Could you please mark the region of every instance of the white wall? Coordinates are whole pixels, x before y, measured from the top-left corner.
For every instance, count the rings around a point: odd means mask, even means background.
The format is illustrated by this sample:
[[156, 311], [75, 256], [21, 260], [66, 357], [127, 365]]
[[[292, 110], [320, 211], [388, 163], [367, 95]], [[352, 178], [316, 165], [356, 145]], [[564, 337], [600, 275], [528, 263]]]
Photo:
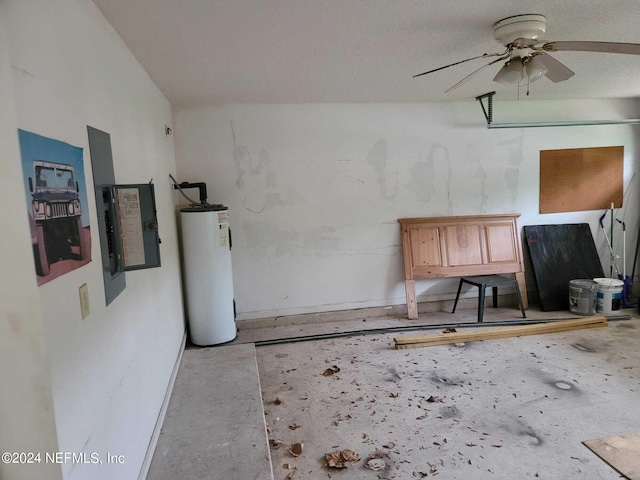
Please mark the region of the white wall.
[[[25, 278], [14, 288], [20, 291], [8, 304], [17, 312], [32, 310], [34, 325], [41, 321], [45, 327], [40, 333], [47, 347], [58, 450], [69, 452], [98, 452], [105, 463], [99, 466], [67, 463], [61, 467], [65, 479], [137, 479], [183, 337], [184, 327], [181, 299], [179, 262], [173, 196], [167, 174], [175, 172], [173, 139], [164, 135], [164, 126], [171, 123], [171, 106], [90, 0], [5, 0], [3, 12], [7, 33], [16, 118], [2, 138], [3, 153], [10, 147], [12, 165], [4, 182], [22, 186], [15, 130], [19, 128], [83, 147], [92, 237], [92, 263], [36, 288], [32, 258], [27, 224], [27, 203], [22, 191], [2, 206], [2, 224], [8, 224], [11, 242], [23, 246], [3, 264], [3, 270]], [[86, 125], [111, 133], [116, 182], [125, 183], [155, 182], [162, 261], [162, 268], [128, 273], [126, 289], [109, 307], [105, 307], [99, 241]], [[77, 289], [85, 282], [89, 289], [91, 314], [82, 320]], [[106, 464], [106, 453], [124, 456], [124, 465]], [[34, 363], [37, 352], [30, 354]], [[33, 438], [35, 448], [40, 444]]]
[[[51, 385], [42, 313], [38, 299], [37, 286], [33, 271], [33, 258], [28, 223], [22, 207], [23, 193], [11, 73], [2, 5], [0, 4], [0, 102], [0, 140], [3, 176], [0, 192], [0, 218], [3, 225], [0, 243], [0, 263], [3, 267], [0, 283], [0, 384], [0, 452], [33, 452], [56, 451], [58, 447], [52, 402]], [[0, 478], [8, 480], [54, 480], [62, 478], [60, 466], [51, 464], [38, 464], [24, 465], [0, 463]]]
[[[636, 168], [638, 126], [618, 126], [488, 130], [479, 104], [471, 100], [458, 103], [416, 104], [316, 105], [241, 105], [173, 109], [179, 181], [207, 181], [210, 201], [229, 205], [233, 240], [234, 289], [240, 319], [246, 318], [404, 303], [405, 299], [398, 218], [407, 217], [521, 212], [520, 225], [554, 223], [589, 222], [605, 259], [604, 242], [597, 225], [599, 211], [546, 215], [538, 215], [539, 177], [539, 150], [615, 145], [625, 146], [625, 186], [629, 185]], [[638, 103], [631, 101], [574, 101], [552, 102], [531, 101], [495, 103], [494, 122], [629, 118], [638, 116]], [[455, 293], [456, 280], [420, 281], [416, 287], [420, 301], [449, 298]], [[625, 202], [630, 244], [634, 246], [638, 223], [638, 192], [640, 179], [634, 180]]]

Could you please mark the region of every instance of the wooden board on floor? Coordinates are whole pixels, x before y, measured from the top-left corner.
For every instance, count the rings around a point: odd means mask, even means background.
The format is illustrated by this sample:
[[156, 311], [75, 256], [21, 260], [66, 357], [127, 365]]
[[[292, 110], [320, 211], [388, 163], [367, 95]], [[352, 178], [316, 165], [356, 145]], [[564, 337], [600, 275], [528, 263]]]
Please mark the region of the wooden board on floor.
[[607, 319], [602, 316], [595, 316], [576, 319], [509, 327], [493, 328], [489, 330], [422, 335], [399, 337], [394, 338], [395, 349], [403, 349], [442, 345], [504, 338], [549, 333], [555, 333], [580, 329], [607, 327]]
[[632, 480], [640, 480], [640, 433], [635, 433], [619, 436], [614, 436], [598, 439], [589, 440], [581, 442], [621, 474]]
[[550, 311], [569, 310], [569, 280], [600, 278], [605, 276], [588, 222], [580, 224], [536, 225], [523, 227], [526, 244], [530, 255], [534, 276], [539, 294], [540, 307], [542, 311]]

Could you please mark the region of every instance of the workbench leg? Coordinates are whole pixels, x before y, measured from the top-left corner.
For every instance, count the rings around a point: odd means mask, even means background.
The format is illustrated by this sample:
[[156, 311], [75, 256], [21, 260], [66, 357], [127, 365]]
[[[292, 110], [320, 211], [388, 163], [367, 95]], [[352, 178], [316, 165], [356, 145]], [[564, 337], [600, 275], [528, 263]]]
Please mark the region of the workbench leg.
[[407, 301], [408, 319], [414, 319], [418, 318], [418, 312], [416, 299], [415, 288], [415, 280], [405, 280], [406, 297]]
[[519, 287], [521, 296], [524, 308], [527, 309], [528, 307], [528, 299], [526, 285], [525, 280], [525, 276], [524, 272], [519, 272], [514, 274]]

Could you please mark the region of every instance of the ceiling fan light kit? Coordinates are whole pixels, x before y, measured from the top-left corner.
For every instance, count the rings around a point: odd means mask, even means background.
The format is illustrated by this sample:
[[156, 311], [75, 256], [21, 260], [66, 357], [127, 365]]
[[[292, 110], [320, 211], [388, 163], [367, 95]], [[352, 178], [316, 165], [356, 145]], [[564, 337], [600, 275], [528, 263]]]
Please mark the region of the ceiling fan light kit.
[[544, 76], [548, 71], [548, 66], [544, 65], [539, 55], [532, 55], [525, 64], [525, 68], [527, 76], [529, 82], [534, 82], [538, 80]]
[[524, 67], [519, 57], [515, 56], [500, 69], [493, 80], [504, 85], [512, 85], [520, 83], [524, 78]]
[[509, 60], [497, 73], [493, 80], [504, 85], [510, 86], [517, 85], [524, 81], [528, 84], [538, 80], [547, 73], [548, 69], [539, 58], [539, 55], [529, 55], [525, 57], [520, 57], [516, 55]]

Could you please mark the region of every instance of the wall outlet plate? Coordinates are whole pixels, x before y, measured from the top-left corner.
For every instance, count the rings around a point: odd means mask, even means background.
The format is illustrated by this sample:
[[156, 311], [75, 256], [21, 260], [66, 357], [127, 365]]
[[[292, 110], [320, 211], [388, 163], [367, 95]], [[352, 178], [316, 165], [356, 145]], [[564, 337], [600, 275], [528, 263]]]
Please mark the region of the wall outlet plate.
[[79, 294], [82, 319], [84, 319], [89, 315], [90, 311], [89, 294], [87, 284], [85, 283], [79, 287]]

